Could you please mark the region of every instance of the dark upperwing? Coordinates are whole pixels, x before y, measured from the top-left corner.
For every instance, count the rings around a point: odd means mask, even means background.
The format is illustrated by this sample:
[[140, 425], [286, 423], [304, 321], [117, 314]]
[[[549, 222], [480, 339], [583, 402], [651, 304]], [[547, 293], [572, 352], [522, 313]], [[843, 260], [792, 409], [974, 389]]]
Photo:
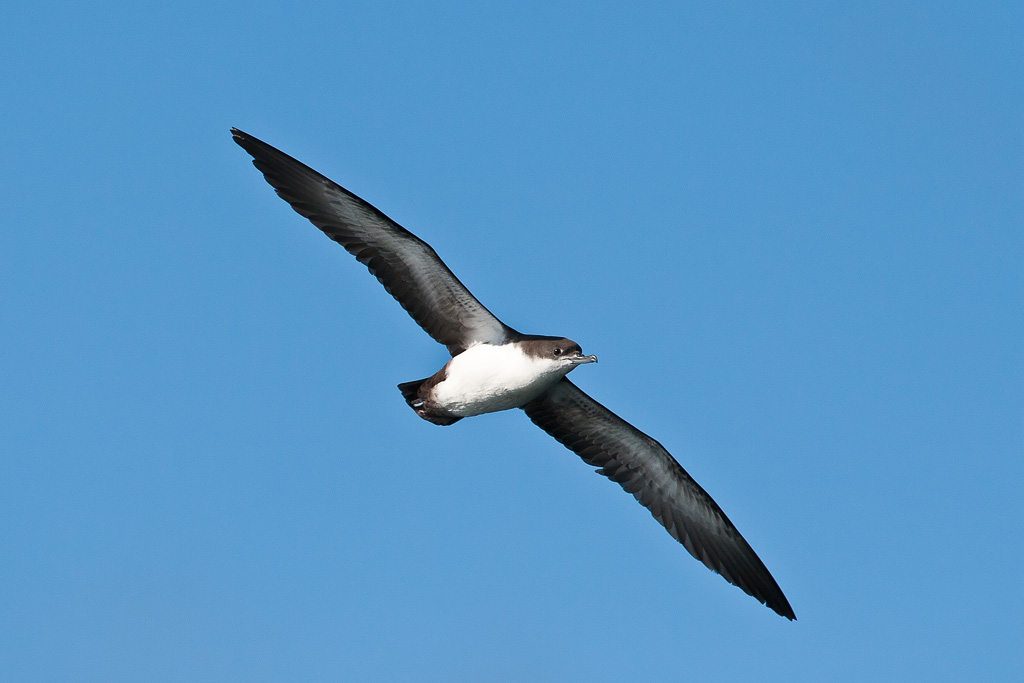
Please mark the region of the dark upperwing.
[[636, 498], [691, 554], [705, 565], [782, 616], [795, 621], [795, 614], [780, 588], [763, 563], [716, 503], [660, 444], [610, 411], [586, 394], [564, 377], [546, 392], [523, 407], [530, 419], [590, 465], [601, 468], [598, 472], [619, 484]]
[[281, 198], [364, 264], [385, 288], [429, 335], [448, 348], [453, 357], [477, 341], [500, 344], [519, 335], [486, 309], [456, 277], [430, 246], [368, 203], [297, 160], [252, 136], [233, 128], [233, 139], [254, 158], [253, 163]]

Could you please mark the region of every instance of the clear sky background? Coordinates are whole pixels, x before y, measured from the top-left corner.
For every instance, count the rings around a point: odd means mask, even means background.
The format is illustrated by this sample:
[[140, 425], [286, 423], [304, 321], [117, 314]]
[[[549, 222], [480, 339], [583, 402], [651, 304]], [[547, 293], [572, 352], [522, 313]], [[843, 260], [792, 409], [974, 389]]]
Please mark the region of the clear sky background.
[[[1024, 11], [1019, 3], [495, 3], [44, 3], [7, 3], [0, 26], [0, 489], [0, 679], [14, 681], [673, 681], [1021, 681], [1024, 634]], [[447, 358], [355, 260], [280, 202], [227, 133], [232, 125], [265, 139], [358, 193], [429, 242], [490, 310], [520, 331], [569, 335], [602, 360], [572, 374], [585, 390], [662, 442], [723, 507], [778, 579], [800, 619], [790, 624], [699, 565], [632, 499], [514, 411], [436, 428], [413, 415], [394, 385], [432, 374]]]

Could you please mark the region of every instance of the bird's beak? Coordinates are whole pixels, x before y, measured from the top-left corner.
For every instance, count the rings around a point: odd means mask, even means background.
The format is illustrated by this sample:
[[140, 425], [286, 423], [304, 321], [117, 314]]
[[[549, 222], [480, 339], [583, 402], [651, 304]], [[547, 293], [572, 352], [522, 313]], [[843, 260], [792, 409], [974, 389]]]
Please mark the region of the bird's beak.
[[576, 365], [590, 363], [597, 363], [598, 359], [596, 355], [585, 356], [580, 354], [569, 359]]

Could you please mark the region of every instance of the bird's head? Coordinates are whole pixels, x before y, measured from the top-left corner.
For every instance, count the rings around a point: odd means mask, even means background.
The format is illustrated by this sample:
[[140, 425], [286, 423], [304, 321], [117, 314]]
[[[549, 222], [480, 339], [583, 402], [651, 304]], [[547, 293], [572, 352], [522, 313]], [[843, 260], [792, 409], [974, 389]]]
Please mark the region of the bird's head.
[[579, 344], [567, 338], [561, 337], [533, 337], [523, 342], [523, 346], [529, 355], [537, 359], [554, 363], [557, 368], [567, 373], [579, 365], [589, 363], [596, 363], [599, 359], [594, 355], [584, 355]]

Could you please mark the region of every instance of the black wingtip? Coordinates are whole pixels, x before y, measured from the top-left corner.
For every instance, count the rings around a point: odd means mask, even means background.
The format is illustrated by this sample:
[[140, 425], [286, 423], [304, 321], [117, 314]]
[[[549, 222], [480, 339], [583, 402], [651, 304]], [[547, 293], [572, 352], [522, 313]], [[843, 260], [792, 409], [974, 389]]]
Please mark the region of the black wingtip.
[[795, 613], [784, 597], [782, 604], [772, 605], [766, 605], [771, 609], [781, 616], [786, 618], [791, 621], [798, 621]]
[[[774, 590], [769, 590], [769, 595], [763, 600], [763, 604], [774, 611], [781, 616], [786, 618], [791, 621], [797, 621], [795, 613], [781, 589], [769, 573], [768, 578]], [[766, 574], [767, 568], [763, 568]], [[760, 600], [760, 596], [755, 596]]]
[[233, 127], [230, 130], [234, 142], [240, 146], [252, 155], [255, 156], [254, 150], [264, 150], [269, 149], [283, 156], [287, 156], [272, 147], [258, 138], [237, 128]]
[[754, 597], [760, 602], [779, 615], [791, 621], [796, 621], [797, 617], [788, 600], [765, 567], [764, 572], [767, 576], [767, 585], [762, 585], [752, 590], [750, 586], [739, 586], [746, 592]]
[[248, 151], [249, 147], [255, 143], [261, 143], [261, 141], [249, 134], [237, 128], [233, 127], [230, 129], [234, 142], [236, 143]]
[[797, 621], [795, 613], [787, 599], [762, 562], [762, 568], [767, 584], [755, 588], [737, 583], [727, 578], [732, 583], [754, 597], [760, 602], [779, 615], [791, 621]]

